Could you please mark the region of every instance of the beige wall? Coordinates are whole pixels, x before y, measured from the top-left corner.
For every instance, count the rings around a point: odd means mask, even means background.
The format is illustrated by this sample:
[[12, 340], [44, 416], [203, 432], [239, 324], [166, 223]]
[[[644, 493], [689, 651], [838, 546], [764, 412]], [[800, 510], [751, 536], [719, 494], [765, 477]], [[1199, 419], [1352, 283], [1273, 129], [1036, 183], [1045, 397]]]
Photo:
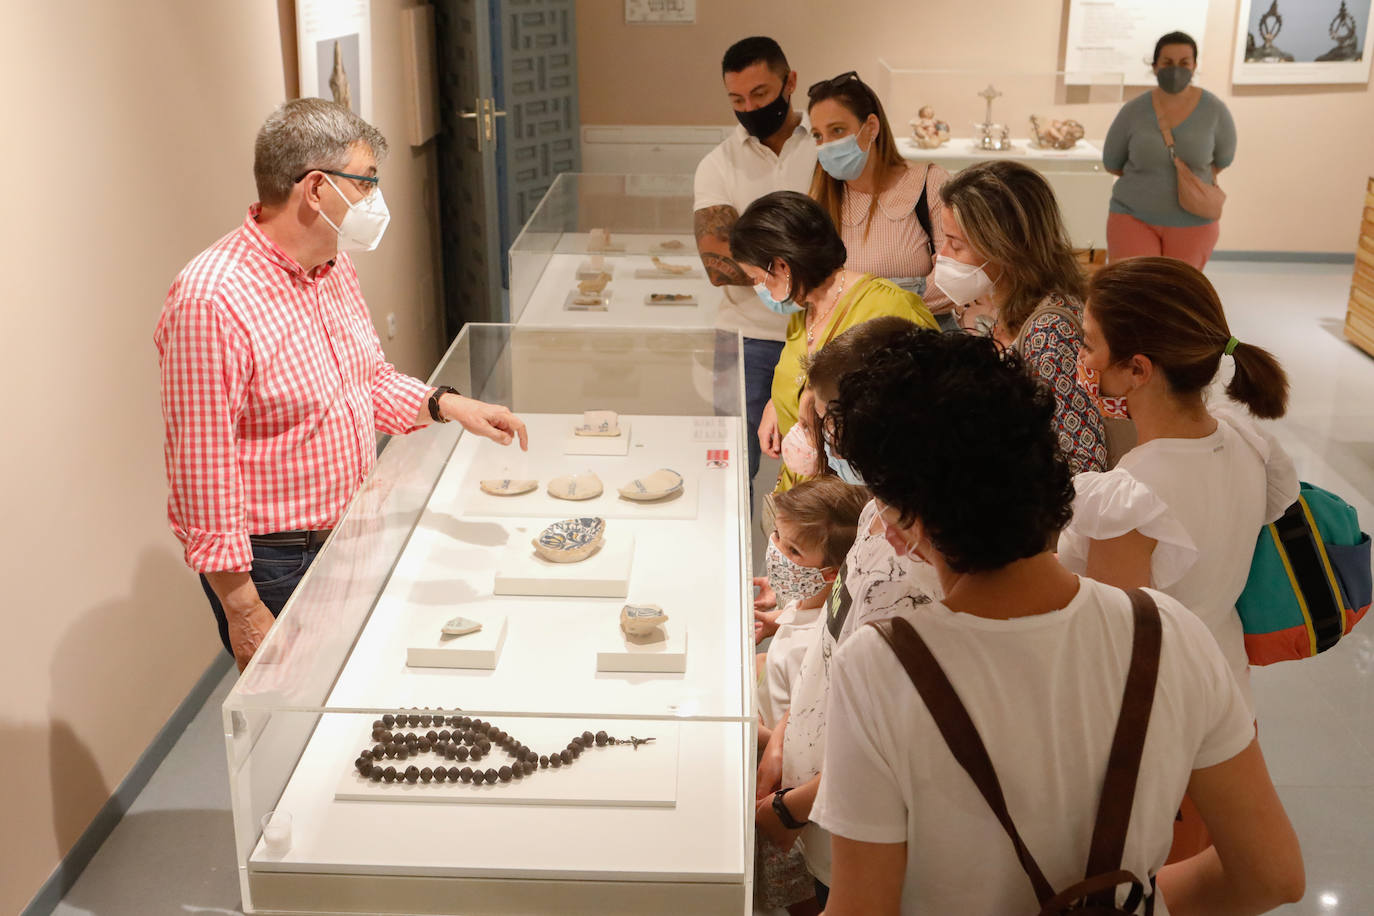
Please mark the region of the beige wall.
[[[7, 3], [9, 43], [0, 63], [6, 93], [3, 216], [0, 220], [0, 277], [4, 285], [0, 363], [6, 440], [0, 458], [3, 481], [4, 663], [0, 668], [0, 741], [12, 751], [0, 803], [7, 828], [0, 837], [0, 913], [22, 909], [220, 649], [208, 608], [165, 523], [157, 363], [151, 335], [167, 286], [186, 260], [239, 223], [254, 195], [250, 162], [254, 133], [267, 113], [284, 98], [284, 49], [295, 56], [290, 0], [122, 0], [118, 3]], [[393, 221], [380, 250], [357, 259], [374, 319], [395, 310], [401, 330], [387, 352], [405, 370], [425, 376], [438, 359], [435, 164], [432, 146], [413, 152], [405, 143], [399, 12], [404, 0], [373, 0], [376, 121], [394, 145], [383, 175]]]
[[[1065, 0], [988, 0], [982, 3], [918, 0], [700, 0], [694, 26], [625, 25], [621, 2], [581, 0], [577, 3], [581, 118], [584, 124], [716, 124], [733, 122], [720, 82], [719, 60], [730, 43], [752, 33], [777, 38], [798, 73], [800, 91], [814, 81], [852, 69], [877, 86], [880, 81], [878, 58], [926, 68], [1051, 71], [1061, 65]], [[1237, 0], [1210, 0], [1206, 33], [1200, 36], [1200, 83], [1227, 102], [1238, 125], [1241, 150], [1222, 182], [1229, 196], [1219, 244], [1220, 249], [1349, 252], [1355, 248], [1364, 184], [1374, 167], [1374, 93], [1367, 87], [1234, 87], [1229, 81]], [[1087, 105], [1089, 134], [1100, 138], [1110, 117]], [[903, 126], [915, 111], [888, 109], [892, 121]], [[938, 86], [928, 96], [940, 107]]]

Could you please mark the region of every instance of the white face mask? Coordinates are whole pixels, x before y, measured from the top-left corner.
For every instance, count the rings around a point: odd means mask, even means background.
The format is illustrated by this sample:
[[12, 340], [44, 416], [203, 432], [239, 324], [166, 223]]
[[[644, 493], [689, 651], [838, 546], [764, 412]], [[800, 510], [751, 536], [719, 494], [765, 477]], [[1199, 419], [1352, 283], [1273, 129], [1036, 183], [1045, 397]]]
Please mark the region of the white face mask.
[[338, 246], [340, 251], [370, 251], [376, 248], [382, 237], [390, 219], [389, 211], [384, 201], [380, 187], [374, 188], [371, 193], [356, 203], [350, 203], [329, 176], [325, 174], [324, 178], [349, 207], [341, 223], [337, 225], [321, 210], [321, 216], [338, 233]]
[[785, 555], [776, 545], [776, 531], [770, 539], [766, 555], [766, 576], [777, 597], [777, 607], [781, 609], [794, 600], [803, 600], [813, 597], [829, 585], [821, 569], [802, 566]]
[[956, 305], [963, 306], [985, 295], [993, 289], [994, 283], [982, 268], [987, 264], [976, 266], [963, 263], [943, 255], [938, 255], [931, 278], [933, 283]]

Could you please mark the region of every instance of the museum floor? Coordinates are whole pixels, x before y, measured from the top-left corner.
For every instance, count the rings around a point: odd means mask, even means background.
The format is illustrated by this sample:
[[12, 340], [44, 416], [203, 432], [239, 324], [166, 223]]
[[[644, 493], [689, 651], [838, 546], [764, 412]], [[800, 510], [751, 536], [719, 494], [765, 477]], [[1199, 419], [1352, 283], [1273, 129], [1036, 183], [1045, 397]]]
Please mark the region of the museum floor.
[[[1374, 846], [1374, 623], [1317, 660], [1257, 670], [1254, 675], [1262, 744], [1276, 784], [1302, 840], [1308, 877], [1306, 900], [1279, 911], [1286, 914], [1374, 914], [1374, 875], [1368, 870], [1368, 850]], [[1374, 525], [1374, 363], [1341, 337], [1351, 266], [1219, 262], [1207, 270], [1226, 304], [1233, 332], [1243, 340], [1272, 348], [1291, 374], [1293, 393], [1289, 416], [1277, 424], [1278, 433], [1295, 460], [1301, 477], [1337, 491], [1358, 506], [1365, 529]], [[225, 754], [218, 710], [233, 682], [228, 674], [55, 912], [63, 915], [240, 914]]]

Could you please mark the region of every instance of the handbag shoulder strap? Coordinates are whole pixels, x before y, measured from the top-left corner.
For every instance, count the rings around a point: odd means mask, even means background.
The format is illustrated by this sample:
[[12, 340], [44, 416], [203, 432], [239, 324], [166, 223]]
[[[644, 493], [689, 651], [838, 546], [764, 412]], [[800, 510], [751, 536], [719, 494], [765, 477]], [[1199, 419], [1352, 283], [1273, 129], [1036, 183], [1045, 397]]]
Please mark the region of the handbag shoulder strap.
[[[1133, 608], [1134, 632], [1130, 664], [1092, 839], [1086, 874], [1091, 877], [1119, 871], [1159, 665], [1160, 625], [1157, 607], [1149, 595], [1138, 589], [1129, 592]], [[947, 676], [917, 631], [902, 617], [869, 622], [882, 635], [897, 656], [925, 704], [953, 756], [967, 772], [1012, 842], [1013, 848], [1042, 907], [1058, 897], [1023, 840], [1010, 815], [996, 772], [975, 726]], [[1096, 895], [1111, 900], [1116, 883]]]
[[1022, 838], [1011, 817], [995, 770], [975, 726], [945, 673], [917, 631], [902, 617], [870, 622], [890, 645], [920, 695], [954, 757], [966, 771], [1011, 840], [1018, 860], [1030, 880], [1037, 898], [1042, 905], [1056, 895]]
[[844, 308], [830, 320], [828, 330], [817, 350], [823, 349], [836, 335], [845, 318], [857, 302], [863, 290], [876, 278], [871, 274], [864, 274], [860, 279], [845, 295]]
[[[1089, 877], [1117, 870], [1121, 865], [1148, 724], [1151, 716], [1160, 660], [1162, 629], [1158, 608], [1153, 598], [1142, 589], [1131, 589], [1126, 592], [1132, 604], [1134, 623], [1132, 654], [1122, 695], [1122, 701], [1110, 752], [1085, 873]], [[1112, 890], [1103, 890], [1089, 901], [1108, 906], [1114, 902]]]
[[1166, 146], [1172, 159], [1176, 156], [1174, 150], [1175, 144], [1171, 128], [1167, 124], [1162, 109], [1154, 95], [1154, 91], [1150, 89], [1151, 103], [1155, 116], [1157, 125], [1163, 137]]
[[927, 235], [927, 244], [932, 260], [936, 253], [934, 241], [928, 194], [928, 186], [931, 168], [928, 162], [922, 180], [922, 187], [915, 206], [915, 214], [919, 224]]
[[1022, 324], [1016, 338], [1013, 343], [1013, 349], [1024, 355], [1023, 346], [1029, 329], [1036, 320], [1046, 314], [1052, 314], [1063, 318], [1071, 324], [1076, 335], [1081, 338], [1082, 334], [1081, 318], [1064, 305], [1042, 304], [1031, 313]]

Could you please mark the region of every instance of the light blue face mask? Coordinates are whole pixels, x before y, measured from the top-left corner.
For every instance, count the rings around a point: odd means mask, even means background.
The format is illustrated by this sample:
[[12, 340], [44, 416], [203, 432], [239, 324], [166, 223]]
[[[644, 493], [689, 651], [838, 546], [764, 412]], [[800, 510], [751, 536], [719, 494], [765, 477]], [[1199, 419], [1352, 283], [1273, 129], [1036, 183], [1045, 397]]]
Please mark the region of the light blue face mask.
[[765, 283], [754, 284], [754, 289], [760, 301], [773, 312], [783, 316], [787, 316], [802, 311], [803, 307], [793, 302], [790, 297], [780, 300], [775, 299], [767, 288]]
[[856, 179], [862, 174], [868, 160], [872, 145], [866, 150], [860, 148], [857, 134], [852, 134], [846, 137], [822, 144], [817, 149], [818, 161], [825, 172], [833, 178], [842, 181], [851, 181]]
[[840, 479], [847, 484], [861, 486], [865, 485], [863, 478], [852, 467], [847, 460], [834, 454], [827, 440], [824, 445], [827, 463]]

